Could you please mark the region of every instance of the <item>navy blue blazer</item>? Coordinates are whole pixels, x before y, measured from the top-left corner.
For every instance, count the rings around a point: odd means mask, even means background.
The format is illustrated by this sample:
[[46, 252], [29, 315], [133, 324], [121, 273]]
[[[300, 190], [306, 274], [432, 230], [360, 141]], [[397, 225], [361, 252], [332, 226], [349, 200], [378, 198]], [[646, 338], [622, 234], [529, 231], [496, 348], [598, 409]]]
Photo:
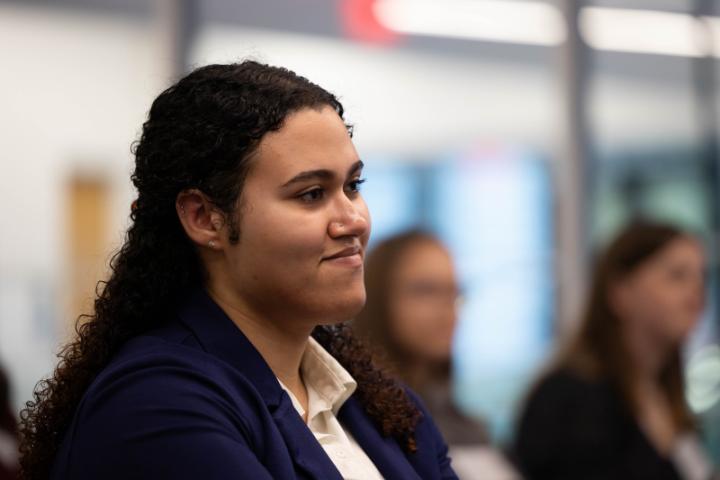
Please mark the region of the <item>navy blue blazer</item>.
[[[196, 292], [180, 310], [177, 320], [165, 327], [131, 340], [99, 375], [85, 393], [56, 457], [51, 478], [80, 480], [177, 479], [215, 480], [220, 479], [342, 479], [340, 474], [295, 409], [266, 362], [243, 334], [216, 304], [203, 292]], [[416, 429], [417, 453], [406, 453], [393, 438], [383, 437], [353, 394], [338, 412], [338, 419], [350, 432], [386, 479], [455, 479], [444, 440], [417, 398], [412, 396], [424, 414]]]

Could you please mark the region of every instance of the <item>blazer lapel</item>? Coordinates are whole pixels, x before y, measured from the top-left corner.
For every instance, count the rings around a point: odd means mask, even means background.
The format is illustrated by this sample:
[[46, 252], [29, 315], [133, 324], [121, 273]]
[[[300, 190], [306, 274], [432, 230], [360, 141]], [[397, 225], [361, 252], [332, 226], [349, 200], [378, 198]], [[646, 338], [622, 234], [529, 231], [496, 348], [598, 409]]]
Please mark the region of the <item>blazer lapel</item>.
[[420, 480], [420, 477], [408, 461], [404, 453], [394, 439], [383, 437], [365, 413], [364, 409], [355, 397], [351, 396], [341, 408], [338, 414], [339, 421], [350, 431], [357, 442], [370, 458], [386, 480], [410, 480], [415, 479]]
[[[264, 401], [285, 442], [295, 465], [310, 478], [326, 480], [343, 480], [341, 475], [312, 433], [294, 408], [289, 397], [282, 389], [272, 371], [259, 353], [241, 331], [232, 322], [222, 310], [202, 289], [192, 293], [179, 313], [180, 320], [193, 332], [204, 349], [236, 367], [255, 387]], [[352, 395], [338, 412], [339, 421], [346, 426], [386, 479], [412, 480], [420, 478], [410, 464], [396, 442], [382, 437]]]
[[272, 414], [277, 427], [284, 439], [294, 463], [310, 477], [320, 480], [343, 480], [341, 475], [312, 433], [292, 405], [290, 398], [285, 394], [283, 394], [278, 407]]

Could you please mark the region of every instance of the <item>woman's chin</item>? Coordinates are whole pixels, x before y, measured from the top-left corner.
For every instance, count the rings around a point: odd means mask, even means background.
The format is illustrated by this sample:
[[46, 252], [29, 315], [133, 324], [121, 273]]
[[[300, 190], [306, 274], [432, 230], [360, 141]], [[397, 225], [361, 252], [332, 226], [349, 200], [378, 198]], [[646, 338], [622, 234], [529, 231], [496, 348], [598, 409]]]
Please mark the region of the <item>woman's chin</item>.
[[325, 314], [321, 316], [321, 324], [336, 324], [346, 322], [356, 317], [364, 307], [366, 299], [364, 288], [362, 291], [353, 295], [349, 295], [344, 298], [338, 300], [327, 306]]

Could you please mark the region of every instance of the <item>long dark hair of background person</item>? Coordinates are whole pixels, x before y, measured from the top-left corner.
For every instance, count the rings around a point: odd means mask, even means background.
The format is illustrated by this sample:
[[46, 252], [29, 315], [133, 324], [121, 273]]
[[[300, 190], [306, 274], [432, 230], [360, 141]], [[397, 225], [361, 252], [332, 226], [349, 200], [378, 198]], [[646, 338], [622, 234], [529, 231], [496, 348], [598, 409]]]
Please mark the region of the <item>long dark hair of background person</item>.
[[366, 263], [365, 272], [366, 291], [368, 300], [364, 308], [354, 321], [353, 328], [361, 336], [367, 340], [381, 361], [412, 388], [421, 393], [426, 382], [433, 378], [449, 378], [451, 371], [451, 361], [449, 357], [437, 363], [430, 369], [425, 369], [421, 372], [416, 372], [413, 352], [409, 352], [399, 341], [393, 330], [391, 302], [394, 293], [395, 273], [403, 256], [413, 246], [424, 243], [438, 244], [438, 240], [429, 233], [419, 230], [411, 230], [384, 240], [369, 253]]
[[[637, 412], [636, 402], [631, 390], [633, 375], [628, 356], [622, 341], [621, 320], [609, 303], [611, 287], [619, 280], [629, 275], [671, 243], [687, 234], [674, 226], [646, 221], [637, 221], [629, 226], [608, 248], [604, 255], [598, 261], [592, 280], [592, 289], [584, 311], [579, 332], [558, 360], [558, 365], [574, 369], [589, 378], [605, 378], [611, 381], [631, 411]], [[674, 422], [683, 429], [694, 429], [694, 421], [685, 400], [680, 345], [673, 349], [660, 375], [660, 383], [669, 400]]]
[[[368, 255], [365, 270], [367, 301], [365, 307], [355, 319], [353, 329], [372, 346], [379, 361], [420, 395], [449, 444], [486, 444], [490, 441], [483, 422], [465, 415], [456, 405], [452, 396], [452, 336], [457, 318], [456, 305], [460, 294], [453, 269], [450, 253], [436, 236], [421, 230], [409, 230], [383, 240]], [[420, 301], [424, 319], [433, 325], [420, 326], [421, 319], [416, 316], [408, 319], [412, 323], [406, 327], [422, 337], [410, 343], [400, 330], [398, 312], [393, 309], [400, 301], [417, 305]], [[400, 278], [401, 271], [407, 270], [408, 263], [420, 264], [423, 271], [412, 274], [420, 278]], [[430, 356], [420, 352], [419, 343], [433, 352]], [[428, 300], [433, 301], [430, 305], [425, 304]]]
[[[332, 94], [288, 70], [246, 61], [235, 65], [212, 65], [200, 68], [164, 92], [154, 101], [140, 139], [134, 148], [136, 164], [132, 179], [138, 193], [131, 212], [132, 223], [123, 246], [111, 261], [112, 275], [102, 286], [94, 305], [94, 312], [79, 319], [76, 339], [61, 350], [59, 363], [52, 377], [39, 383], [32, 400], [21, 414], [21, 465], [24, 478], [33, 479], [47, 478], [59, 445], [83, 394], [99, 372], [126, 341], [163, 323], [168, 311], [189, 291], [203, 284], [204, 274], [195, 250], [179, 223], [175, 207], [177, 193], [196, 187], [231, 219], [255, 150], [264, 134], [279, 130], [288, 115], [301, 109], [330, 106], [343, 118], [343, 107]], [[370, 356], [344, 325], [316, 328], [313, 335], [349, 372], [358, 382], [358, 397], [383, 434], [394, 437], [410, 451], [414, 450], [413, 432], [420, 413], [399, 385], [373, 366]], [[232, 242], [238, 242], [241, 233], [234, 222], [228, 225]]]
[[[708, 479], [713, 470], [697, 437], [694, 419], [685, 400], [681, 355], [683, 342], [702, 313], [704, 301], [704, 259], [700, 240], [669, 224], [638, 220], [626, 226], [598, 257], [594, 266], [591, 286], [578, 329], [530, 392], [518, 420], [513, 457], [527, 479], [604, 478], [643, 479], [680, 479], [691, 470]], [[643, 414], [649, 411], [654, 415], [649, 419]]]

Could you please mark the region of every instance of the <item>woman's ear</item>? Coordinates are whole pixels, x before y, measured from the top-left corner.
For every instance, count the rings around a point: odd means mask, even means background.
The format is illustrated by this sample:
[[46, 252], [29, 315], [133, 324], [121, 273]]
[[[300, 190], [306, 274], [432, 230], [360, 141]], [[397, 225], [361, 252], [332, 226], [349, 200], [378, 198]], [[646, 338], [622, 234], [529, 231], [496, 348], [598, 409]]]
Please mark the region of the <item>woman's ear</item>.
[[210, 201], [204, 193], [196, 189], [189, 189], [179, 193], [176, 198], [176, 209], [181, 225], [188, 236], [196, 245], [214, 250], [218, 250], [223, 246], [225, 217]]

